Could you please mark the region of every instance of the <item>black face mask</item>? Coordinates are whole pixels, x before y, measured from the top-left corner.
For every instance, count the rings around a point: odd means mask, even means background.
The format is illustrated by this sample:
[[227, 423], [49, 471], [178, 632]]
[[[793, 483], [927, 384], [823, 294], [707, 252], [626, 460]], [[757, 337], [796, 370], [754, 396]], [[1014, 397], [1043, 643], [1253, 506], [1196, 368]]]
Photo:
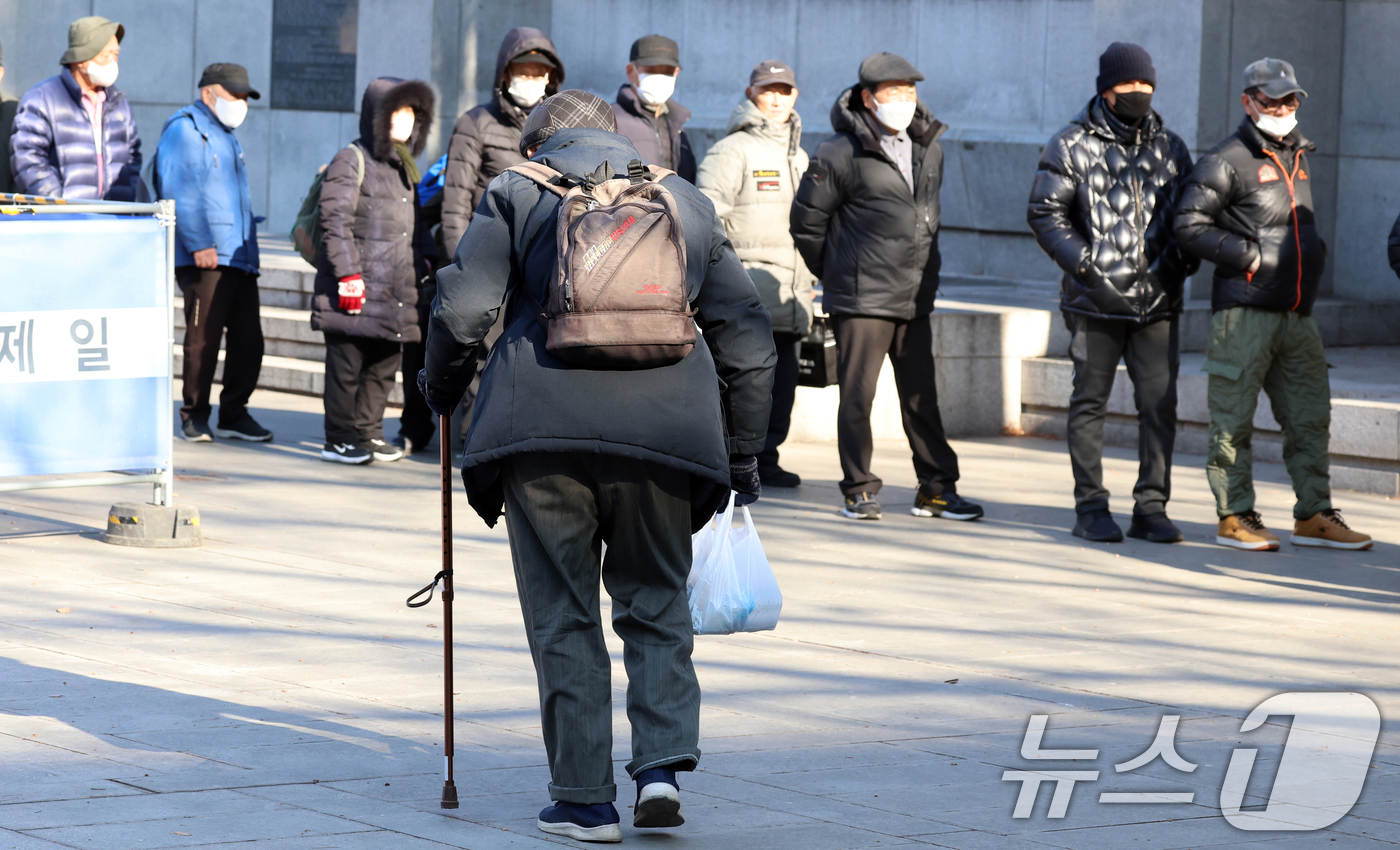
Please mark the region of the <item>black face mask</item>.
[[1129, 124], [1135, 124], [1150, 113], [1151, 109], [1152, 92], [1133, 91], [1135, 92], [1115, 93], [1115, 102], [1110, 109], [1119, 119]]

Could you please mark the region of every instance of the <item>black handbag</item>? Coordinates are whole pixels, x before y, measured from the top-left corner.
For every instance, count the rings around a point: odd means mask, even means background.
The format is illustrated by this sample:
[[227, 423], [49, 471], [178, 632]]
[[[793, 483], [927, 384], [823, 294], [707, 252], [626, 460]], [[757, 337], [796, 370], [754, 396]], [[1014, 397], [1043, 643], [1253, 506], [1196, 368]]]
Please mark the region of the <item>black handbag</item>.
[[799, 370], [798, 385], [803, 386], [823, 388], [837, 384], [837, 353], [836, 340], [831, 318], [827, 316], [816, 316], [813, 320], [811, 331], [801, 340], [799, 352]]

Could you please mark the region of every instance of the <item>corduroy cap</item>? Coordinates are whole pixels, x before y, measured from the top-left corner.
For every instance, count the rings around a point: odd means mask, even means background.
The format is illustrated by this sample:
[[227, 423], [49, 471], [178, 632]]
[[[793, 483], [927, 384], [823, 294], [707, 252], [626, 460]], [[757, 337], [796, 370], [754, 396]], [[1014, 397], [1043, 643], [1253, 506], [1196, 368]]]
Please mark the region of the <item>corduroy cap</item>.
[[631, 47], [628, 61], [636, 65], [651, 66], [666, 65], [680, 67], [679, 46], [674, 40], [658, 34], [649, 34], [635, 41]]
[[786, 84], [795, 88], [797, 86], [794, 73], [790, 66], [779, 60], [765, 60], [757, 65], [751, 72], [749, 86], [758, 87], [779, 83]]
[[70, 26], [68, 37], [68, 48], [60, 60], [60, 64], [67, 65], [84, 62], [92, 59], [102, 52], [108, 42], [114, 35], [119, 43], [124, 39], [125, 29], [123, 25], [100, 16], [89, 16], [74, 21]]
[[1101, 55], [1099, 61], [1100, 69], [1096, 84], [1096, 91], [1102, 93], [1111, 89], [1118, 84], [1133, 81], [1141, 81], [1150, 84], [1155, 89], [1157, 84], [1155, 70], [1150, 56], [1146, 50], [1137, 44], [1121, 42], [1113, 42]]
[[1304, 98], [1308, 96], [1298, 83], [1293, 66], [1286, 61], [1266, 57], [1247, 66], [1244, 72], [1244, 90], [1255, 88], [1269, 98], [1280, 99], [1295, 93]]
[[879, 52], [868, 56], [862, 60], [859, 69], [859, 81], [862, 86], [870, 87], [882, 82], [901, 81], [923, 81], [927, 78], [908, 61], [899, 55], [887, 52]]
[[236, 95], [245, 94], [252, 99], [260, 99], [260, 93], [251, 88], [246, 67], [232, 63], [213, 63], [205, 68], [199, 81], [198, 88], [216, 84], [221, 85], [230, 93]]
[[558, 131], [573, 128], [590, 128], [616, 132], [617, 128], [615, 116], [610, 105], [600, 98], [584, 90], [570, 89], [558, 93], [543, 100], [530, 113], [523, 127], [519, 149], [522, 155], [528, 156], [527, 151], [542, 144]]

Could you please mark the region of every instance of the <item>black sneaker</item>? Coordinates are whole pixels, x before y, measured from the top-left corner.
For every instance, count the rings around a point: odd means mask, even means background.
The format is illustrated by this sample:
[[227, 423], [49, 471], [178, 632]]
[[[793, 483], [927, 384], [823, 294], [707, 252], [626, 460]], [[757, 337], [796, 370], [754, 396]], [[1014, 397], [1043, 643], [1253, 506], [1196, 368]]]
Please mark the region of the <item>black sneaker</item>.
[[409, 455], [426, 451], [431, 438], [421, 441], [416, 441], [411, 438], [401, 434], [388, 441], [394, 446], [402, 450], [405, 455]]
[[1180, 529], [1171, 522], [1165, 512], [1150, 514], [1139, 514], [1134, 512], [1127, 535], [1129, 537], [1146, 540], [1150, 542], [1170, 544], [1180, 542], [1184, 539]]
[[214, 432], [219, 438], [243, 440], [253, 442], [270, 442], [273, 438], [273, 433], [263, 427], [248, 413], [244, 411], [241, 416], [228, 424], [220, 423]]
[[663, 767], [641, 771], [634, 777], [638, 788], [637, 800], [634, 809], [634, 828], [669, 828], [683, 825], [685, 821], [680, 810], [679, 791], [675, 770]]
[[190, 418], [183, 421], [181, 435], [184, 440], [191, 442], [213, 442], [213, 435], [207, 420]]
[[354, 444], [338, 443], [326, 443], [321, 453], [321, 459], [325, 461], [357, 465], [370, 463], [373, 459], [371, 453], [366, 449]]
[[1076, 524], [1072, 530], [1073, 535], [1091, 542], [1121, 542], [1123, 538], [1123, 532], [1107, 510], [1098, 510], [1079, 515]]
[[913, 516], [924, 517], [940, 517], [946, 519], [961, 521], [970, 521], [980, 518], [985, 514], [982, 507], [963, 498], [955, 493], [944, 493], [938, 496], [929, 496], [921, 488], [916, 495], [916, 501], [909, 511]]
[[858, 493], [846, 496], [842, 513], [845, 517], [861, 520], [879, 520], [882, 516], [882, 508], [871, 493]]
[[382, 439], [372, 439], [366, 442], [365, 446], [371, 453], [376, 462], [392, 462], [404, 458], [405, 450]]
[[613, 843], [621, 842], [620, 817], [613, 803], [587, 805], [565, 802], [558, 802], [541, 811], [537, 821], [537, 828], [549, 834], [563, 836], [586, 842]]
[[800, 486], [801, 480], [800, 475], [785, 470], [777, 466], [759, 468], [759, 476], [761, 484], [765, 487], [786, 488], [795, 488]]

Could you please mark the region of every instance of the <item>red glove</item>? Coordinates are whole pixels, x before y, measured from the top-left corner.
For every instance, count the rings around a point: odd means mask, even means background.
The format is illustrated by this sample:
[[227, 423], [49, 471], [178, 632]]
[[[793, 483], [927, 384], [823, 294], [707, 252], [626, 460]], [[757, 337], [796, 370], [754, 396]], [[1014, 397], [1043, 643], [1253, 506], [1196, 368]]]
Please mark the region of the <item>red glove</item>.
[[357, 274], [352, 276], [340, 279], [338, 288], [339, 300], [339, 308], [353, 315], [361, 312], [365, 299], [365, 287], [361, 275]]

